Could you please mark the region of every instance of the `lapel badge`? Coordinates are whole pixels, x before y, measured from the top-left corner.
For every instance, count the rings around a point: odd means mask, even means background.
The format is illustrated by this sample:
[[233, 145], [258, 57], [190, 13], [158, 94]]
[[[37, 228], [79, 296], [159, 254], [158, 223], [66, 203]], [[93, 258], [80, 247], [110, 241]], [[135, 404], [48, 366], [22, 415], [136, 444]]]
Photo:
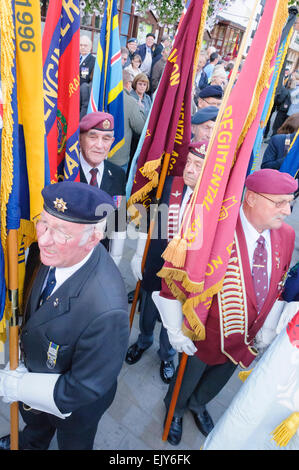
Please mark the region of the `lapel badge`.
[[56, 307], [57, 307], [59, 303], [59, 299], [57, 298], [56, 298], [53, 303], [53, 306]]
[[54, 343], [55, 342], [50, 342], [49, 347], [47, 353], [47, 360], [46, 364], [49, 369], [53, 369], [55, 367], [57, 359], [59, 347], [60, 346]]
[[57, 197], [55, 201], [53, 201], [55, 209], [57, 209], [58, 212], [65, 212], [63, 211], [67, 210], [66, 202], [61, 198], [59, 200]]
[[276, 268], [279, 269], [280, 265], [280, 256], [279, 252], [275, 252], [275, 258], [276, 264]]
[[171, 194], [175, 197], [179, 197], [182, 193], [177, 190], [175, 191], [177, 192]]

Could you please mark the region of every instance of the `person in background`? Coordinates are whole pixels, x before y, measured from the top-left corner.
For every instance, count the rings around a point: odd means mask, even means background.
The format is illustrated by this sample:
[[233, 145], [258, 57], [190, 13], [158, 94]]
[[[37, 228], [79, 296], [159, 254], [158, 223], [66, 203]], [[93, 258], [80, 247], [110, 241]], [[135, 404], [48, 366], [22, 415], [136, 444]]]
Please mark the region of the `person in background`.
[[92, 53], [92, 43], [89, 37], [85, 35], [80, 36], [80, 64], [79, 68], [80, 80], [80, 86], [84, 83], [90, 83], [92, 80], [94, 67], [96, 58]]
[[[141, 302], [139, 322], [140, 333], [136, 342], [129, 347], [126, 357], [126, 362], [131, 365], [137, 363], [141, 358], [143, 354], [153, 343], [153, 334], [156, 323], [161, 320], [151, 297], [152, 292], [161, 288], [161, 279], [156, 275], [162, 267], [164, 261], [161, 255], [169, 242], [176, 234], [181, 222], [184, 211], [201, 173], [208, 143], [207, 141], [190, 143], [187, 158], [182, 177], [167, 177], [163, 191], [160, 207], [168, 210], [157, 217], [157, 237], [153, 237], [150, 244], [144, 271], [142, 274], [141, 267], [143, 254], [147, 237], [147, 234], [140, 231], [136, 251], [131, 261], [131, 267], [136, 281], [141, 280]], [[175, 352], [171, 346], [165, 328], [161, 325], [159, 340], [159, 347], [158, 354], [161, 361], [160, 368], [160, 375], [163, 382], [169, 383], [174, 373], [174, 365], [173, 361]]]
[[142, 61], [141, 67], [140, 67], [142, 72], [146, 74], [149, 79], [151, 71], [152, 65], [152, 61], [155, 38], [155, 37], [154, 33], [147, 33], [145, 43], [139, 45], [136, 51], [141, 57]]
[[194, 96], [194, 101], [197, 106], [198, 109], [202, 109], [202, 108], [210, 106], [214, 106], [219, 108], [222, 100], [223, 95], [223, 91], [221, 87], [222, 86], [216, 85], [214, 86], [208, 85], [198, 92], [198, 94]]
[[149, 113], [151, 107], [152, 101], [150, 97], [146, 92], [149, 90], [150, 86], [149, 79], [146, 74], [140, 73], [133, 79], [132, 86], [132, 90], [130, 94], [136, 99], [145, 116], [147, 117]]
[[215, 123], [218, 113], [219, 109], [214, 106], [207, 106], [199, 110], [193, 115], [191, 119], [192, 141], [209, 140], [212, 134]]
[[299, 113], [289, 116], [278, 130], [276, 135], [271, 136], [270, 140], [264, 153], [261, 165], [261, 168], [270, 168], [274, 169], [279, 170], [289, 150], [291, 144], [299, 127]]
[[195, 78], [194, 83], [195, 89], [195, 93], [199, 93], [200, 89], [201, 90], [208, 85], [208, 77], [204, 69], [205, 66], [207, 61], [206, 58], [205, 54], [200, 54], [198, 60]]
[[124, 70], [128, 71], [131, 74], [132, 78], [141, 73], [140, 67], [141, 63], [141, 59], [140, 55], [136, 54], [135, 53], [132, 57], [131, 62], [128, 66], [126, 66]]
[[127, 47], [128, 53], [128, 58], [126, 63], [125, 66], [126, 67], [129, 65], [133, 57], [133, 56], [136, 52], [136, 50], [138, 46], [137, 38], [131, 37], [133, 38], [128, 39], [126, 47]]
[[167, 60], [171, 50], [170, 47], [166, 47], [162, 50], [161, 57], [158, 61], [157, 60], [153, 66], [152, 70], [150, 83], [151, 87], [150, 89], [152, 94], [154, 94], [157, 88], [167, 62]]
[[111, 163], [118, 165], [126, 172], [129, 164], [131, 143], [133, 132], [138, 138], [142, 132], [146, 120], [142, 109], [134, 98], [130, 94], [132, 87], [132, 76], [126, 68], [123, 72], [124, 100], [124, 133], [125, 141], [123, 146], [115, 152], [113, 156], [109, 159]]
[[121, 60], [122, 68], [124, 69], [128, 60], [129, 56], [129, 52], [127, 48], [125, 47], [121, 47]]
[[227, 79], [227, 75], [223, 66], [221, 65], [218, 66], [218, 65], [214, 68], [210, 81], [210, 85], [216, 85], [221, 86], [223, 90], [224, 90], [227, 85], [228, 81]]
[[216, 51], [209, 56], [209, 62], [204, 68], [205, 73], [207, 74], [208, 80], [211, 78], [214, 68], [217, 64], [220, 59], [220, 57], [218, 53]]

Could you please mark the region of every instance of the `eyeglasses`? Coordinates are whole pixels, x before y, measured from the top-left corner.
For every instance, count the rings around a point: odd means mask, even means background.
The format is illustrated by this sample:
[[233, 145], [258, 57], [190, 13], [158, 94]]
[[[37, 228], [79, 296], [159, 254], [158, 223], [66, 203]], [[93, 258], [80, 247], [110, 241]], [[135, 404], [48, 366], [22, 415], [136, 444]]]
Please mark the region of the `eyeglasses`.
[[50, 226], [46, 221], [41, 218], [41, 215], [39, 215], [33, 218], [33, 220], [38, 236], [42, 236], [43, 235], [49, 230], [51, 231], [52, 237], [54, 242], [60, 244], [65, 244], [74, 237], [70, 235], [65, 233], [60, 230]]
[[260, 193], [255, 193], [257, 194], [268, 200], [274, 204], [276, 208], [283, 208], [287, 206], [288, 204], [291, 208], [292, 207], [294, 203], [294, 199], [290, 201], [285, 200], [279, 201], [275, 201], [270, 198], [267, 197]]

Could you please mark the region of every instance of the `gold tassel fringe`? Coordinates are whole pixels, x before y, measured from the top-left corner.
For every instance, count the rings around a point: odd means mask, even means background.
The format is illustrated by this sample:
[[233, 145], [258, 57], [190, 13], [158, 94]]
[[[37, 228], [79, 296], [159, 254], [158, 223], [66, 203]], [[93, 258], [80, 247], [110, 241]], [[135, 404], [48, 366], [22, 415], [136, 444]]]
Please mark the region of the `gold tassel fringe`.
[[180, 237], [180, 235], [176, 235], [168, 244], [165, 250], [162, 254], [163, 259], [171, 263], [176, 267], [182, 267], [185, 265], [187, 250], [187, 241], [183, 238]]
[[291, 439], [295, 434], [299, 426], [299, 412], [293, 412], [290, 416], [280, 423], [271, 434], [273, 435], [272, 440], [274, 440], [279, 447], [284, 447], [288, 444]]
[[248, 377], [251, 373], [253, 369], [249, 369], [251, 370], [244, 371], [240, 371], [238, 374], [239, 379], [244, 383]]

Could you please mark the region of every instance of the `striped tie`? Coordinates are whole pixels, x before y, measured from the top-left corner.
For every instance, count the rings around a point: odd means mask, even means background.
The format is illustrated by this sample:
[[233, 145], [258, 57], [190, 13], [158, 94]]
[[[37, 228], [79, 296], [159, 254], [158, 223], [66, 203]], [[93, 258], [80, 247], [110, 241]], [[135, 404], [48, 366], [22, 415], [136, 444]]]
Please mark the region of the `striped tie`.
[[94, 168], [90, 170], [91, 177], [90, 184], [90, 185], [98, 187], [97, 177], [98, 169], [99, 168]]
[[260, 313], [267, 295], [268, 293], [268, 286], [267, 263], [267, 251], [265, 245], [265, 238], [261, 235], [257, 241], [257, 245], [254, 252], [253, 259], [252, 275], [253, 279], [254, 286], [256, 294], [257, 306], [258, 313]]

